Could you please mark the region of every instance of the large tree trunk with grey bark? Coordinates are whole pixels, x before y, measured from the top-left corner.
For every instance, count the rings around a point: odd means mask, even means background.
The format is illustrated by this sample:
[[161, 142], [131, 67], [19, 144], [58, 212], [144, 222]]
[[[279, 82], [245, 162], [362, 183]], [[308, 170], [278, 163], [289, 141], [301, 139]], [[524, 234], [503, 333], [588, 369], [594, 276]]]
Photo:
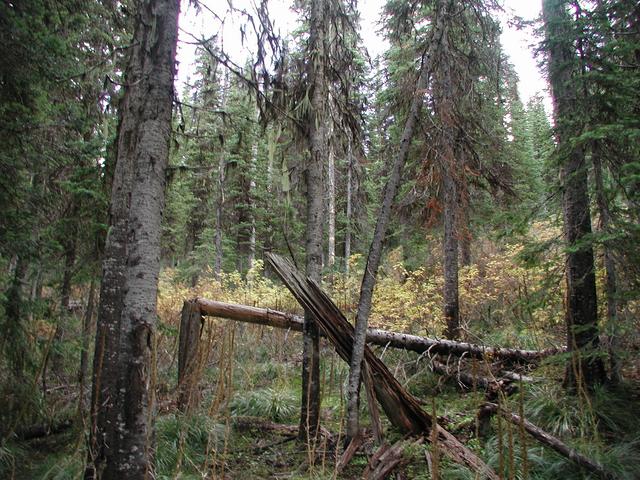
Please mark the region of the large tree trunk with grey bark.
[[126, 73], [125, 95], [121, 105], [118, 135], [118, 148], [111, 201], [110, 227], [105, 248], [94, 361], [89, 453], [85, 479], [143, 479], [152, 476], [153, 430], [153, 349], [156, 324], [156, 302], [160, 249], [160, 223], [164, 204], [165, 172], [168, 160], [171, 126], [179, 2], [175, 0], [149, 0], [138, 4], [135, 32]]

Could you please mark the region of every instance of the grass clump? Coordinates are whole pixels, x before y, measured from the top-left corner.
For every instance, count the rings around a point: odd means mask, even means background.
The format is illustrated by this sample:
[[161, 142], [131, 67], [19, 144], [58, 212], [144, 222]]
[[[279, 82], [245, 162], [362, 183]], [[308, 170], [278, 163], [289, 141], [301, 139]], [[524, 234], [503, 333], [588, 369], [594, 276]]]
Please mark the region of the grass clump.
[[208, 454], [213, 450], [220, 450], [224, 447], [225, 431], [225, 426], [205, 415], [199, 414], [189, 416], [178, 414], [171, 414], [158, 418], [157, 424], [156, 475], [158, 479], [173, 479], [202, 478], [203, 470], [206, 466]]
[[275, 422], [284, 422], [293, 420], [298, 411], [299, 403], [298, 395], [289, 389], [280, 387], [272, 388], [269, 387], [248, 392], [244, 392], [240, 395], [235, 396], [230, 405], [231, 411], [234, 416], [249, 416], [267, 418]]

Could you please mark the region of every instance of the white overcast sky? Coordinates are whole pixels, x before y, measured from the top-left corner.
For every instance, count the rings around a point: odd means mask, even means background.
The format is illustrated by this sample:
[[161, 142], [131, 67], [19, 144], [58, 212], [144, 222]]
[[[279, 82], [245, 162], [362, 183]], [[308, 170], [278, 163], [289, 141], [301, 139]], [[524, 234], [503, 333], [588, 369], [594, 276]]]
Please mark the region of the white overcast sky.
[[[221, 37], [226, 51], [235, 52], [236, 61], [243, 63], [242, 57], [252, 47], [250, 38], [243, 47], [240, 39], [239, 26], [242, 20], [237, 18], [227, 18], [223, 30], [220, 32], [220, 23], [210, 11], [223, 16], [228, 7], [228, 0], [200, 0], [205, 6], [197, 16], [194, 8], [188, 5], [187, 1], [183, 0], [180, 22], [180, 41], [178, 49], [178, 83], [183, 84], [187, 78], [193, 75], [195, 46], [193, 44], [194, 37], [200, 38], [217, 34]], [[529, 33], [510, 26], [507, 21], [508, 15], [504, 15], [502, 22], [503, 33], [501, 38], [503, 46], [519, 76], [519, 92], [524, 102], [537, 93], [546, 96], [547, 85], [540, 72], [534, 59], [531, 46], [534, 42]], [[380, 12], [385, 0], [359, 0], [358, 5], [361, 16], [361, 33], [364, 43], [372, 57], [384, 51], [386, 47], [385, 42], [377, 32], [380, 27], [376, 25], [380, 17]], [[290, 10], [291, 0], [270, 0], [269, 9], [275, 26], [284, 36], [296, 26], [296, 15]], [[507, 13], [511, 13], [528, 20], [538, 17], [541, 10], [541, 0], [501, 0]], [[253, 5], [256, 0], [232, 0], [234, 7], [253, 11]]]

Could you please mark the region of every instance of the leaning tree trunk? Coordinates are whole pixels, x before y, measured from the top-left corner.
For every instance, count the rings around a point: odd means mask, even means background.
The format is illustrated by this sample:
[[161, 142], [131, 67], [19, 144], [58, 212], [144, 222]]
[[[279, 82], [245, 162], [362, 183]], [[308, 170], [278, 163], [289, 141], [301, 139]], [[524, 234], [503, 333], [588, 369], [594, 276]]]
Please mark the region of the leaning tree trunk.
[[364, 272], [357, 311], [354, 338], [354, 344], [350, 364], [350, 370], [347, 391], [347, 437], [353, 439], [358, 435], [359, 427], [358, 409], [361, 372], [361, 366], [364, 354], [369, 315], [371, 308], [373, 291], [376, 281], [376, 275], [381, 259], [385, 235], [390, 217], [392, 205], [400, 184], [401, 173], [407, 158], [413, 134], [423, 102], [423, 91], [426, 87], [428, 75], [426, 66], [423, 61], [401, 140], [400, 146], [392, 167], [384, 192], [382, 205], [378, 217]]
[[[310, 81], [313, 91], [311, 102], [311, 115], [309, 121], [309, 136], [310, 156], [305, 175], [307, 205], [306, 210], [306, 265], [305, 272], [308, 277], [319, 283], [321, 279], [322, 259], [323, 199], [323, 162], [327, 155], [327, 108], [328, 86], [324, 70], [327, 61], [325, 49], [327, 30], [324, 0], [312, 0], [311, 8], [309, 47], [310, 53]], [[302, 441], [309, 442], [316, 438], [319, 425], [320, 399], [319, 342], [318, 328], [313, 317], [309, 312], [305, 312], [303, 335], [302, 396], [300, 425], [298, 438]]]
[[547, 42], [550, 82], [554, 104], [559, 154], [561, 161], [560, 177], [563, 188], [563, 199], [564, 236], [567, 248], [566, 259], [566, 273], [567, 301], [565, 317], [567, 329], [567, 346], [572, 353], [566, 372], [565, 385], [572, 389], [584, 384], [589, 388], [605, 380], [605, 371], [603, 361], [596, 353], [599, 346], [596, 289], [593, 250], [590, 242], [591, 226], [587, 168], [583, 148], [572, 144], [573, 137], [580, 134], [583, 121], [580, 117], [579, 107], [574, 86], [575, 76], [579, 74], [573, 44], [575, 36], [567, 9], [569, 2], [565, 0], [544, 0], [543, 5], [543, 17]]
[[85, 478], [114, 479], [143, 479], [152, 476], [153, 400], [153, 350], [156, 321], [156, 302], [160, 249], [160, 223], [164, 204], [165, 172], [168, 160], [172, 110], [179, 4], [178, 0], [151, 0], [140, 3], [126, 74], [125, 96], [121, 105], [117, 155], [112, 194], [110, 228], [105, 249], [94, 362], [89, 455]]

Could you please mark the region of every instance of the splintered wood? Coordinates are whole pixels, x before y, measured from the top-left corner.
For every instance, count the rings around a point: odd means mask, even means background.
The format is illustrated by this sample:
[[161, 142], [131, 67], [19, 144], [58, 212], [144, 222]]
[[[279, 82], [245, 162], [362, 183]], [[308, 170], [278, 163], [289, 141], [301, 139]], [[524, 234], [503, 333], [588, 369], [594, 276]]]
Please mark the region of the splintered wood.
[[[281, 279], [297, 300], [305, 309], [311, 312], [328, 340], [332, 343], [338, 355], [349, 364], [352, 352], [354, 329], [331, 299], [323, 292], [316, 282], [301, 275], [290, 262], [274, 254], [267, 254], [267, 258]], [[369, 348], [365, 347], [364, 361], [372, 379], [373, 389], [382, 408], [392, 424], [403, 433], [428, 436], [433, 426], [433, 418], [422, 409], [418, 400], [401, 386], [385, 365]], [[464, 465], [481, 474], [483, 478], [498, 479], [497, 474], [477, 456], [442, 427], [436, 424], [438, 447], [455, 461]]]

